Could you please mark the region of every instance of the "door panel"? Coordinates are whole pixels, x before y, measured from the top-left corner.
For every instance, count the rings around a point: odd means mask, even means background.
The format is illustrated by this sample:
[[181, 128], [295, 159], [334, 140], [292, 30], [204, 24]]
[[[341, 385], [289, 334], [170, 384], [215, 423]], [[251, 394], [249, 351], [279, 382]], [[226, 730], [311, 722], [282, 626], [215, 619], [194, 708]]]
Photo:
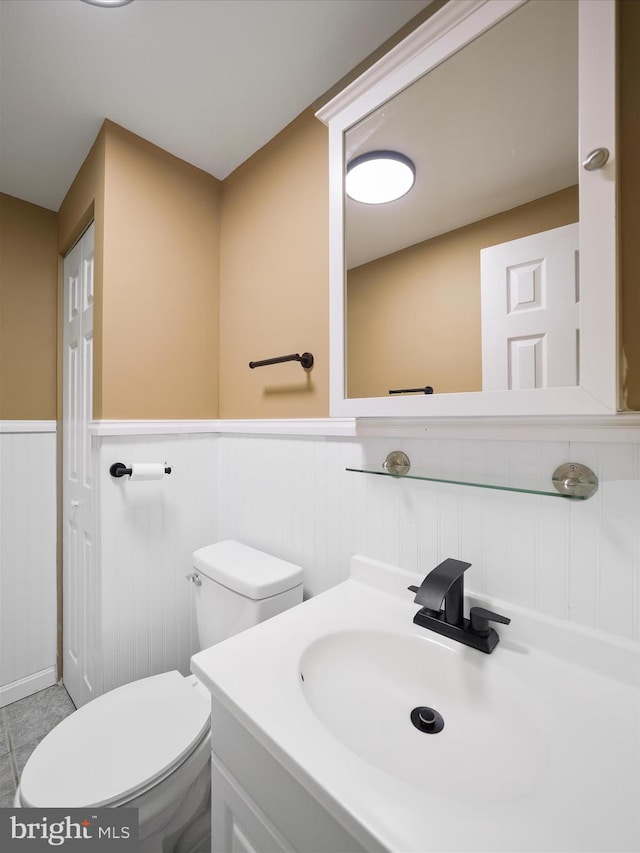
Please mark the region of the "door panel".
[[95, 614], [95, 589], [93, 554], [93, 511], [91, 447], [88, 426], [92, 416], [94, 228], [92, 224], [64, 260], [63, 273], [63, 383], [63, 575], [63, 682], [77, 707], [93, 698], [95, 691], [95, 641], [97, 629]]
[[518, 390], [554, 387], [575, 386], [579, 385], [579, 299], [578, 260], [579, 225], [572, 224], [494, 246], [481, 250], [482, 336], [482, 363], [483, 391]]

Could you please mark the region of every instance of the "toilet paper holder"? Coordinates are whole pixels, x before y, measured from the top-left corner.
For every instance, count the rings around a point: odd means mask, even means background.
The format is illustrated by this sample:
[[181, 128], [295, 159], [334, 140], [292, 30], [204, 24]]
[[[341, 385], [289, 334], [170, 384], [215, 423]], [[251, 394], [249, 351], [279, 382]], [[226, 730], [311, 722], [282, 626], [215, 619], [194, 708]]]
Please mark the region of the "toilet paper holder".
[[[132, 476], [132, 467], [127, 467], [124, 463], [116, 462], [110, 466], [109, 471], [110, 475], [116, 478], [120, 478], [126, 475]], [[165, 474], [170, 474], [172, 469], [165, 464], [164, 470]]]

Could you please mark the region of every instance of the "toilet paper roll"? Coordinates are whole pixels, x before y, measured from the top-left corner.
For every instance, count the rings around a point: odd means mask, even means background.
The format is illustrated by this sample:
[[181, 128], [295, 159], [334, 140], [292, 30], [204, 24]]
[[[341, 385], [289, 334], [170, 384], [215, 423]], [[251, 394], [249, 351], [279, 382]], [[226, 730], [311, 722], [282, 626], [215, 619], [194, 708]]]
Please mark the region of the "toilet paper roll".
[[134, 463], [131, 464], [132, 473], [129, 480], [136, 481], [157, 480], [162, 479], [165, 475], [165, 463]]

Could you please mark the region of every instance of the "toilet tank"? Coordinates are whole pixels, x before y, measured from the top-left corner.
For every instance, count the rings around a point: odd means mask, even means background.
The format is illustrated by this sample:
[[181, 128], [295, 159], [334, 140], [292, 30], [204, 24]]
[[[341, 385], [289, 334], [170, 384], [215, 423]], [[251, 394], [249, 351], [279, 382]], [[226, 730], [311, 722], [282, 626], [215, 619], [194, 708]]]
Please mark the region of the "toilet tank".
[[204, 649], [286, 610], [302, 601], [302, 571], [301, 567], [232, 540], [226, 540], [199, 549], [193, 553], [193, 567], [197, 575], [195, 593], [197, 623], [200, 649]]

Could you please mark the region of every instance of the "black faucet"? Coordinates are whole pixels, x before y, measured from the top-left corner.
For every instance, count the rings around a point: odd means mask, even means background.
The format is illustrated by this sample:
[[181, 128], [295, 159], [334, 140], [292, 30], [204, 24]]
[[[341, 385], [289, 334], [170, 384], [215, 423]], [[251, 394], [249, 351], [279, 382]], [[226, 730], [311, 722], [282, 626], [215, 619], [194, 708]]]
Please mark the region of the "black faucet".
[[413, 619], [414, 623], [486, 653], [491, 653], [499, 641], [499, 636], [495, 630], [488, 625], [490, 621], [509, 624], [511, 619], [480, 607], [471, 607], [469, 620], [463, 617], [464, 585], [464, 572], [472, 565], [449, 557], [426, 575], [420, 587], [410, 586], [409, 590], [416, 593], [414, 601], [422, 606]]

